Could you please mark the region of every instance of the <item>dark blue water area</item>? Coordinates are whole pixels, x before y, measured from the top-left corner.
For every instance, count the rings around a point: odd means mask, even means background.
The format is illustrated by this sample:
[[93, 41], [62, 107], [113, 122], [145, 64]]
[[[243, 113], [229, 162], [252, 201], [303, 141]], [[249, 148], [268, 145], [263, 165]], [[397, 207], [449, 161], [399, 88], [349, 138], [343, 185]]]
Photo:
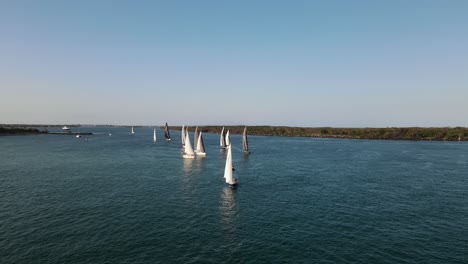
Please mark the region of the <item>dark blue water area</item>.
[[163, 131], [158, 128], [158, 140], [153, 142], [153, 128], [136, 128], [133, 136], [128, 128], [111, 128], [112, 137], [107, 135], [108, 128], [88, 127], [79, 130], [96, 134], [79, 138], [61, 135], [13, 136], [0, 137], [0, 263], [468, 263], [468, 142], [442, 142], [378, 141], [249, 136], [252, 154], [243, 155], [240, 135], [231, 135], [233, 160], [239, 185], [236, 189], [229, 188], [223, 178], [226, 154], [219, 146], [219, 134], [203, 133], [207, 158], [183, 159], [181, 155], [180, 131], [171, 131], [173, 140], [167, 143], [163, 138]]

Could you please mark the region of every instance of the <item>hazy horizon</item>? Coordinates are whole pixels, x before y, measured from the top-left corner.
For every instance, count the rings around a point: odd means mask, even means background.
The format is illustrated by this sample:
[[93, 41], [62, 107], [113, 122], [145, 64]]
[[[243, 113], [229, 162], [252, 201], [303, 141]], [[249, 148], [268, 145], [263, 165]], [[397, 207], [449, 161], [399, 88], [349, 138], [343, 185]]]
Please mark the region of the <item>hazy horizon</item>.
[[468, 1], [295, 1], [289, 2], [273, 1], [137, 1], [20, 1], [0, 1], [0, 124], [105, 124], [124, 125], [185, 124], [258, 125], [312, 127], [468, 127]]

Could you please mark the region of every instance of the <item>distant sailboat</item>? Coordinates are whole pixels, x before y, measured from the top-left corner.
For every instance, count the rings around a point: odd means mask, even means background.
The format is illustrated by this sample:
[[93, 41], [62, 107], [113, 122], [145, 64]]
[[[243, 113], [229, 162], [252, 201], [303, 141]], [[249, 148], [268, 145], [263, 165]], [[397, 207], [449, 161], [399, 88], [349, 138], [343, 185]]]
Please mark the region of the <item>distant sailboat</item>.
[[232, 157], [231, 145], [228, 145], [227, 147], [228, 151], [226, 159], [226, 163], [225, 167], [224, 176], [226, 183], [231, 187], [233, 187], [237, 185], [237, 179], [233, 176]]
[[230, 137], [229, 130], [228, 130], [225, 136], [225, 143], [228, 147], [231, 143], [230, 142]]
[[193, 147], [196, 151], [197, 147], [198, 139], [199, 137], [198, 126], [196, 126], [196, 128], [194, 132], [194, 145]]
[[243, 133], [242, 141], [243, 149], [243, 150], [245, 154], [249, 154], [250, 153], [248, 144], [247, 133], [247, 129], [245, 126]]
[[220, 147], [223, 149], [225, 149], [227, 145], [225, 140], [224, 127], [223, 127], [221, 132], [220, 139]]
[[184, 151], [183, 154], [183, 158], [189, 158], [193, 159], [195, 156], [193, 149], [191, 145], [188, 131], [187, 130], [185, 141]]
[[113, 135], [111, 133], [109, 129], [108, 131], [108, 135], [111, 136]]
[[156, 142], [156, 128], [154, 128], [153, 139], [154, 142]]
[[186, 136], [184, 125], [182, 125], [181, 135], [182, 147], [186, 146], [185, 145]]
[[133, 125], [131, 129], [131, 134], [135, 134]]
[[203, 141], [202, 133], [200, 130], [199, 135], [197, 141], [197, 145], [196, 152], [195, 150], [196, 155], [202, 156], [206, 156], [206, 154]]
[[171, 140], [170, 135], [168, 124], [166, 121], [165, 130], [165, 138], [168, 142], [169, 141]]
[[62, 127], [62, 130], [66, 131], [70, 131], [71, 129], [65, 125], [66, 126]]

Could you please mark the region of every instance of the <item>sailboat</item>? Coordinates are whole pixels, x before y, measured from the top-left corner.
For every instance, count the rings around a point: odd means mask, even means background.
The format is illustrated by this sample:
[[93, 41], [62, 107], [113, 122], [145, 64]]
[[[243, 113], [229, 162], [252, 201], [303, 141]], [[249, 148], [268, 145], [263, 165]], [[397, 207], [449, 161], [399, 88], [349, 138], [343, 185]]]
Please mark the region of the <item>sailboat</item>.
[[202, 133], [200, 130], [199, 135], [197, 141], [197, 147], [195, 151], [196, 155], [202, 156], [206, 156], [206, 154], [203, 141]]
[[111, 136], [113, 135], [111, 133], [109, 129], [108, 131], [108, 135]]
[[223, 149], [225, 149], [227, 144], [226, 144], [224, 131], [224, 127], [223, 127], [221, 132], [220, 139], [220, 147]]
[[229, 130], [228, 130], [225, 136], [225, 143], [228, 147], [231, 143], [230, 142], [230, 137]]
[[232, 157], [231, 145], [228, 145], [227, 147], [228, 151], [226, 159], [226, 163], [225, 167], [224, 176], [226, 182], [229, 186], [230, 187], [235, 187], [237, 184], [237, 179], [233, 176]]
[[135, 134], [133, 125], [131, 129], [131, 134]]
[[182, 147], [186, 146], [185, 145], [185, 140], [186, 138], [184, 125], [182, 125], [181, 135]]
[[156, 128], [154, 128], [153, 139], [154, 142], [156, 142]]
[[243, 150], [245, 154], [249, 154], [250, 153], [248, 143], [247, 134], [247, 130], [245, 126], [243, 133], [242, 140]]
[[194, 132], [194, 143], [193, 148], [195, 149], [195, 153], [197, 149], [198, 137], [199, 137], [198, 126], [196, 126], [196, 128]]
[[166, 121], [165, 130], [165, 138], [168, 142], [169, 141], [171, 140], [170, 135], [168, 124]]
[[191, 145], [188, 131], [187, 130], [185, 141], [183, 156], [183, 158], [189, 158], [193, 159], [195, 156], [194, 152]]

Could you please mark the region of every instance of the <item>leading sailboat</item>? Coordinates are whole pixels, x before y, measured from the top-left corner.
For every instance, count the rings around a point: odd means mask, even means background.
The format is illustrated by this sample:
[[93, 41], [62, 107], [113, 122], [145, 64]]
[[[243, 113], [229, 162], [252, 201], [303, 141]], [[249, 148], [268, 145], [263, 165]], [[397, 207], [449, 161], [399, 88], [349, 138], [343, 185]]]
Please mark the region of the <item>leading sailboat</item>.
[[156, 128], [154, 128], [153, 139], [154, 142], [156, 142]]
[[237, 186], [237, 180], [233, 175], [232, 156], [231, 145], [228, 145], [227, 147], [228, 153], [227, 153], [225, 169], [224, 173], [224, 177], [226, 182], [229, 186], [229, 187], [233, 187]]
[[135, 134], [133, 125], [131, 129], [131, 134]]
[[187, 130], [185, 141], [183, 156], [183, 158], [189, 158], [193, 159], [195, 156], [195, 154], [191, 145], [188, 131]]
[[249, 154], [250, 153], [248, 144], [247, 133], [247, 129], [245, 126], [243, 133], [242, 141], [243, 149], [243, 150], [245, 154]]

